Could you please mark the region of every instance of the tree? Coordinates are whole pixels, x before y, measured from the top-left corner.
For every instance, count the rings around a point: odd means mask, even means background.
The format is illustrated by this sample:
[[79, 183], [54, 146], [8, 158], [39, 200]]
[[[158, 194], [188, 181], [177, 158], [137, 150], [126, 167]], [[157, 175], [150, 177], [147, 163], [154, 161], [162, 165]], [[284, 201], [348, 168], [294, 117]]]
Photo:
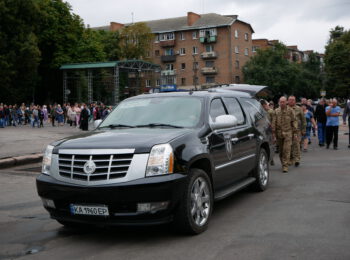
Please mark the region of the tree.
[[144, 59], [149, 56], [148, 53], [151, 47], [151, 42], [153, 38], [153, 33], [152, 35], [151, 30], [145, 23], [139, 22], [141, 23], [136, 23], [125, 27], [121, 29], [120, 34], [120, 44], [121, 54], [122, 58], [129, 59]]
[[32, 1], [12, 0], [0, 0], [0, 74], [1, 82], [0, 101], [13, 103], [19, 100], [31, 100], [34, 93], [34, 88], [38, 79], [37, 70], [41, 54], [37, 44], [38, 40], [35, 34], [35, 23], [38, 18], [37, 12], [38, 8]]
[[293, 93], [298, 73], [298, 67], [293, 65], [285, 58], [287, 54], [287, 48], [282, 44], [278, 43], [271, 48], [264, 50], [258, 50], [257, 55], [253, 57], [247, 62], [243, 68], [244, 76], [246, 83], [250, 84], [263, 85], [269, 86], [272, 94], [277, 95], [289, 94]]
[[350, 30], [344, 31], [343, 27], [338, 26], [330, 31], [330, 38], [329, 42], [326, 47], [325, 58], [325, 66], [327, 81], [327, 91], [331, 96], [346, 97], [350, 97]]

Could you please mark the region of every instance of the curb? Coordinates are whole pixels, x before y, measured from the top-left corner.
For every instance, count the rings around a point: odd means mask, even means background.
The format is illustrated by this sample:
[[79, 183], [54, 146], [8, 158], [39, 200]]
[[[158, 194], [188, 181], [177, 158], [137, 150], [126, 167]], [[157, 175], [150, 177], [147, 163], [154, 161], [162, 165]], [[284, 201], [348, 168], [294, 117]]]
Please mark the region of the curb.
[[39, 154], [33, 154], [20, 156], [7, 158], [3, 159], [0, 159], [0, 169], [2, 169], [15, 166], [27, 164], [39, 162], [42, 160], [43, 156], [43, 154], [41, 153]]

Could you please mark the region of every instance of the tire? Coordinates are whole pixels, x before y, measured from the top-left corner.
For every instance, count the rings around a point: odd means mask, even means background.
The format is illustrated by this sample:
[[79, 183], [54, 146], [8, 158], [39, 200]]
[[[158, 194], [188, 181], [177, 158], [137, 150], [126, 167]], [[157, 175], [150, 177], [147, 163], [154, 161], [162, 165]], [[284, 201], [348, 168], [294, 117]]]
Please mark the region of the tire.
[[199, 234], [203, 232], [207, 229], [208, 225], [211, 215], [213, 207], [213, 195], [212, 186], [210, 180], [208, 176], [203, 170], [194, 168], [190, 170], [189, 177], [187, 180], [183, 196], [182, 196], [180, 204], [175, 215], [175, 226], [184, 233], [194, 235]]
[[257, 179], [255, 181], [252, 185], [252, 187], [254, 191], [258, 191], [260, 192], [266, 190], [268, 186], [269, 178], [270, 174], [269, 169], [269, 162], [266, 150], [265, 149], [261, 149], [260, 151], [255, 169], [253, 171], [253, 177]]

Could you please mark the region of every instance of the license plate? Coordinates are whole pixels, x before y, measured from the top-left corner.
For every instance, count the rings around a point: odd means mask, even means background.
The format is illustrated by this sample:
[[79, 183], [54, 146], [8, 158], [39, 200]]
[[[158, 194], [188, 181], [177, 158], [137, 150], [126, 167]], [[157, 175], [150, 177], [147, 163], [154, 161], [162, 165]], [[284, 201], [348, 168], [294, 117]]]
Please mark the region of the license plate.
[[70, 204], [70, 211], [72, 215], [83, 215], [102, 216], [109, 216], [109, 214], [108, 207], [103, 205], [99, 206], [80, 205]]

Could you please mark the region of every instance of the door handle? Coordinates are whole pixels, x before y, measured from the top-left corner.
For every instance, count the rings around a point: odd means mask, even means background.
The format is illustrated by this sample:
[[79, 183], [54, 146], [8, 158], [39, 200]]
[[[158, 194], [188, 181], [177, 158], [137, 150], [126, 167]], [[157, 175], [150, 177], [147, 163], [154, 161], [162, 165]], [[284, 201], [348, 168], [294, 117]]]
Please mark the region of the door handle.
[[238, 142], [239, 139], [237, 138], [231, 138], [231, 141], [235, 143]]
[[252, 139], [254, 136], [254, 134], [248, 134], [249, 139]]

